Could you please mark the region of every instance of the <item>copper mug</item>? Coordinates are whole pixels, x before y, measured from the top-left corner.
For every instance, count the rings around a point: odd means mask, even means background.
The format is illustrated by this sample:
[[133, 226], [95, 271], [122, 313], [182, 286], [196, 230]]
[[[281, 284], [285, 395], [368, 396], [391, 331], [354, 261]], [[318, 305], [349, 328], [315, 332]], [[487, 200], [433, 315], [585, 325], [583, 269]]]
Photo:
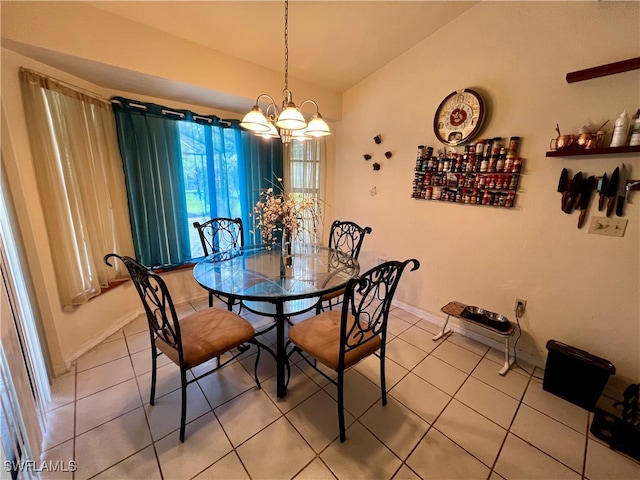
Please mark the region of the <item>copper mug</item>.
[[575, 140], [575, 147], [582, 149], [589, 149], [596, 148], [597, 142], [596, 143], [597, 135], [593, 133], [582, 133], [577, 136]]
[[550, 150], [564, 150], [572, 147], [575, 139], [574, 135], [560, 135], [550, 141]]

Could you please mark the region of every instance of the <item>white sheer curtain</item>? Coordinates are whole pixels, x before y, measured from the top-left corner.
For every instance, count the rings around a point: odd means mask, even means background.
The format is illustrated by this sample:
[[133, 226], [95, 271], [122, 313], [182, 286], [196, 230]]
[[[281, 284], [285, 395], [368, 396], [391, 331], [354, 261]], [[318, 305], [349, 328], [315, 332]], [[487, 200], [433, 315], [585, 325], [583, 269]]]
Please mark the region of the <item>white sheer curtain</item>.
[[325, 190], [326, 152], [326, 141], [323, 137], [302, 142], [296, 140], [284, 145], [284, 171], [288, 173], [283, 180], [286, 192], [292, 192], [297, 196], [315, 199], [317, 218], [307, 215], [304, 219], [303, 235], [301, 240], [306, 243], [320, 243], [323, 237], [322, 233], [323, 223], [323, 210]]
[[109, 102], [62, 82], [26, 69], [20, 69], [25, 112], [28, 124], [38, 187], [41, 198], [60, 298], [64, 306], [84, 304], [116, 278], [127, 278], [124, 267], [108, 268], [103, 261], [104, 255], [110, 252], [132, 255], [133, 249], [122, 164], [119, 154], [113, 114]]

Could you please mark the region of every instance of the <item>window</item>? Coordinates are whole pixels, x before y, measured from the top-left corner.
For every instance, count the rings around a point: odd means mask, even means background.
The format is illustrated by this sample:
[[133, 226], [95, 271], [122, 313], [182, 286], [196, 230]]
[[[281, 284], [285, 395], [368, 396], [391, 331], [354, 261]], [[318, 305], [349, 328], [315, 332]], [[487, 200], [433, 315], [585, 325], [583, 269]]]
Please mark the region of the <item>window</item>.
[[193, 222], [202, 222], [215, 217], [242, 218], [246, 236], [253, 229], [251, 213], [260, 193], [274, 175], [282, 176], [282, 148], [277, 142], [267, 143], [240, 128], [237, 120], [227, 121], [214, 116], [202, 116], [186, 110], [178, 110], [158, 105], [117, 97], [111, 100], [115, 114], [120, 151], [123, 160], [136, 258], [146, 266], [167, 268], [191, 262], [204, 255]]
[[[285, 186], [288, 191], [292, 192], [297, 196], [314, 199], [316, 203], [316, 210], [320, 218], [314, 220], [309, 217], [304, 219], [305, 223], [303, 242], [318, 243], [322, 237], [322, 206], [324, 189], [323, 184], [324, 177], [323, 170], [325, 163], [325, 140], [321, 138], [302, 142], [296, 141], [291, 142], [285, 150], [285, 154], [288, 161], [288, 179], [285, 179]], [[310, 233], [316, 231], [315, 236]]]
[[[238, 152], [234, 145], [235, 139], [232, 131], [223, 129], [214, 142], [212, 132], [208, 126], [187, 122], [179, 122], [180, 139], [182, 162], [182, 170], [185, 180], [185, 193], [187, 208], [187, 224], [192, 225], [195, 221], [202, 223], [214, 217], [242, 218], [242, 214], [238, 160]], [[189, 236], [191, 257], [196, 258], [204, 255], [197, 230], [191, 227]]]

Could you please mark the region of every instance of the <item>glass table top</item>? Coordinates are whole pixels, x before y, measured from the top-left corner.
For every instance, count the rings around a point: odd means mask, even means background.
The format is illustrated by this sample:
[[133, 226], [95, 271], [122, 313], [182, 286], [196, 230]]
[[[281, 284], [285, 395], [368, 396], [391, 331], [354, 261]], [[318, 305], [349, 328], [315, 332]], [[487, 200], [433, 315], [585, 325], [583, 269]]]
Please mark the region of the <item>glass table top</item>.
[[287, 266], [280, 247], [276, 245], [270, 248], [264, 245], [243, 247], [229, 250], [208, 256], [195, 266], [193, 272], [194, 277], [201, 286], [217, 294], [242, 299], [249, 308], [264, 313], [275, 313], [275, 303], [285, 302], [285, 314], [299, 312], [313, 305], [319, 296], [342, 289], [351, 278], [359, 274], [360, 267], [355, 259], [339, 251], [316, 245], [293, 244], [291, 266]]

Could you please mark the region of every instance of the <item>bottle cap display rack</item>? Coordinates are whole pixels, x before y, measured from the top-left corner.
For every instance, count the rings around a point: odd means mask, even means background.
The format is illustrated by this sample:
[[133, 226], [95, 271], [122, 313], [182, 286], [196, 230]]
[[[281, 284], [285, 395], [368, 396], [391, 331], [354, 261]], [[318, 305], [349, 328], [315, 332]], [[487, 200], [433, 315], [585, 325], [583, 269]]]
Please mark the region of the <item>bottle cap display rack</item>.
[[442, 201], [464, 204], [503, 207], [514, 207], [522, 164], [522, 158], [516, 155], [520, 137], [511, 137], [508, 147], [502, 147], [502, 137], [487, 140], [480, 140], [476, 143], [465, 145], [464, 154], [439, 152], [434, 156], [432, 147], [418, 146], [412, 192], [412, 198], [418, 199]]

